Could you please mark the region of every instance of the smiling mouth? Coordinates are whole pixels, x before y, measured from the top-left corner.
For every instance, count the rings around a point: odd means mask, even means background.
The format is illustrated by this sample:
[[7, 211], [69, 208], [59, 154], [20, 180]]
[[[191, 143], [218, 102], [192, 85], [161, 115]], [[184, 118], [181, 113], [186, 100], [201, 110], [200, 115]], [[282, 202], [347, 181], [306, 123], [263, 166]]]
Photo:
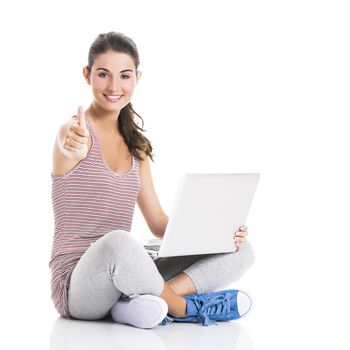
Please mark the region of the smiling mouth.
[[103, 94], [108, 101], [114, 103], [119, 102], [123, 96], [124, 95], [120, 95], [116, 96]]

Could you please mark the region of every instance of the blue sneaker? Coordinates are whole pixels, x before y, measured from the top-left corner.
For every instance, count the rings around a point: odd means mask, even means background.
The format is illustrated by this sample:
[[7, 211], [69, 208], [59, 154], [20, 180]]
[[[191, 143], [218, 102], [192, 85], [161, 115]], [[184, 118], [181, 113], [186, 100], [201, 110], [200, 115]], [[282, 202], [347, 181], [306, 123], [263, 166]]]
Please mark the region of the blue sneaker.
[[164, 325], [171, 322], [201, 322], [205, 327], [217, 321], [227, 321], [242, 318], [250, 309], [252, 304], [251, 299], [247, 293], [234, 289], [232, 290], [225, 290], [216, 292], [201, 294], [196, 293], [185, 296], [187, 306], [186, 307], [186, 314], [189, 316], [182, 318], [174, 317], [170, 315], [164, 318], [160, 324]]

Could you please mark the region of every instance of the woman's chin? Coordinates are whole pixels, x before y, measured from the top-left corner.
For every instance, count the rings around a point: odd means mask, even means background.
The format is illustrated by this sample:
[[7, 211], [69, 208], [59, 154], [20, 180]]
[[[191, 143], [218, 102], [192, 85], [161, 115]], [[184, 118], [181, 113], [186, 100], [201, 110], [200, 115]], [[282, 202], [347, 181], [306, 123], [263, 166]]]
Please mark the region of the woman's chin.
[[107, 112], [117, 112], [121, 110], [125, 106], [117, 106], [107, 102], [107, 104], [105, 101], [101, 102], [101, 101], [95, 98], [95, 101], [101, 109]]

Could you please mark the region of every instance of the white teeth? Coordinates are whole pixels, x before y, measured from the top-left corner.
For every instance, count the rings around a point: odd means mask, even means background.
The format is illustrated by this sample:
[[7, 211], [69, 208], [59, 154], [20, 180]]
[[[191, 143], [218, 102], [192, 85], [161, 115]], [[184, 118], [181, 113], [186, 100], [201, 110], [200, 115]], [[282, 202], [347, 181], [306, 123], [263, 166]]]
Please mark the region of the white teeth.
[[108, 98], [113, 99], [118, 99], [122, 96], [110, 96], [106, 95]]

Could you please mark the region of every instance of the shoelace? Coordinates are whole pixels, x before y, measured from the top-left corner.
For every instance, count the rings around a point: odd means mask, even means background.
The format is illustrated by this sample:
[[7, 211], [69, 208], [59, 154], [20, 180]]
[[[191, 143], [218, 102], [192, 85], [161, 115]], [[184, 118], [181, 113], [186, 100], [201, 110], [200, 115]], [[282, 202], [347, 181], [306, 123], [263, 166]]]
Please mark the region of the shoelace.
[[[215, 316], [219, 315], [223, 313], [229, 314], [231, 310], [231, 306], [230, 302], [231, 296], [229, 292], [224, 295], [219, 295], [215, 297], [208, 298], [202, 298], [194, 295], [194, 302], [198, 310], [197, 319], [200, 322], [205, 326], [212, 324], [217, 324], [215, 321], [210, 319], [210, 316], [215, 315]], [[161, 322], [160, 325], [165, 325], [172, 322], [174, 320], [167, 315]]]
[[224, 295], [219, 295], [212, 297], [208, 299], [204, 298], [205, 299], [195, 296], [194, 298], [194, 302], [198, 310], [198, 316], [197, 314], [198, 321], [201, 321], [204, 326], [206, 326], [215, 322], [209, 317], [213, 315], [217, 316], [224, 313], [229, 314], [231, 310], [230, 299], [231, 296], [229, 292]]

